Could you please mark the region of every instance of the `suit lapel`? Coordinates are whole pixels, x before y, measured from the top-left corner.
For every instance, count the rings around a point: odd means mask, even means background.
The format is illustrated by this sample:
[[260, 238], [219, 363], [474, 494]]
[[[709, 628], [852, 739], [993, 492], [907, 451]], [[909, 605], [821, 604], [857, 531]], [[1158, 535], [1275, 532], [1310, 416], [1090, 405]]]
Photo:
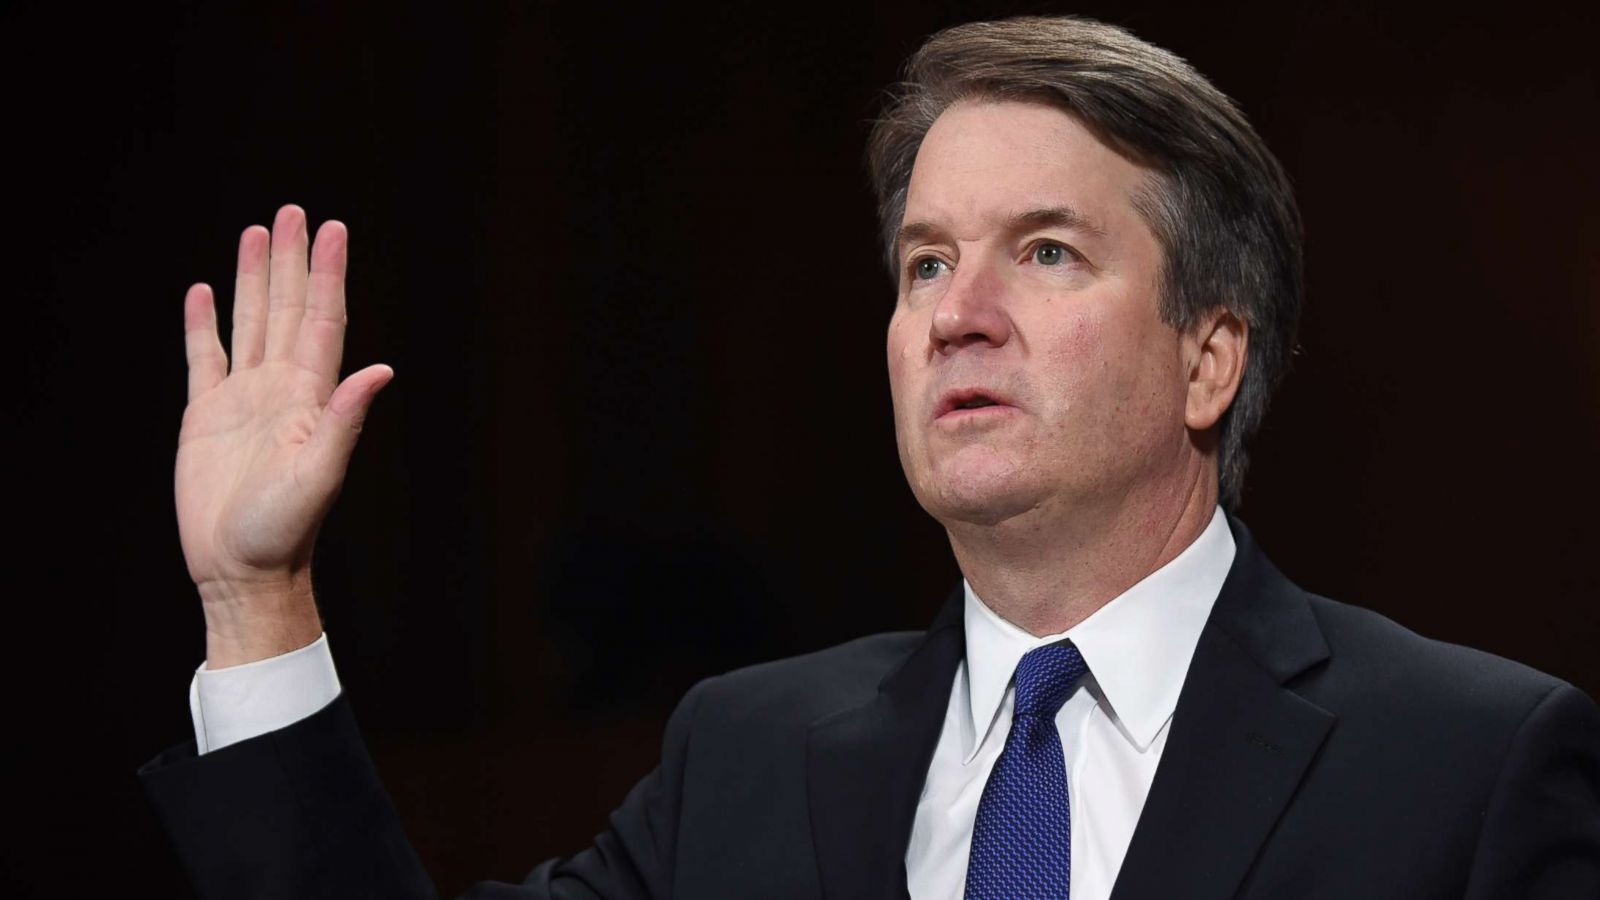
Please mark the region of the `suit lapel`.
[[[1303, 593], [1272, 566], [1242, 524], [1230, 518], [1237, 548], [1235, 561], [1199, 641], [1186, 678], [1160, 764], [1112, 894], [1113, 900], [1216, 900], [1233, 896], [1333, 725], [1334, 717], [1285, 686], [1291, 679], [1328, 658], [1329, 652]], [[920, 645], [867, 702], [813, 722], [807, 737], [807, 785], [812, 831], [824, 896], [829, 899], [907, 897], [904, 857], [919, 796], [946, 712], [952, 678], [965, 652], [959, 589], [949, 600]]]
[[960, 590], [955, 592], [916, 651], [881, 683], [871, 701], [818, 720], [809, 729], [807, 752], [807, 781], [813, 839], [826, 899], [907, 897], [904, 859], [917, 803], [944, 718], [954, 673], [964, 653]]
[[1162, 758], [1114, 888], [1112, 900], [1153, 900], [1180, 896], [1197, 900], [1232, 897], [1334, 723], [1334, 716], [1283, 686], [1289, 680], [1330, 655], [1304, 595], [1272, 566], [1240, 522], [1230, 520], [1237, 546], [1235, 562], [1200, 639], [1184, 683]]

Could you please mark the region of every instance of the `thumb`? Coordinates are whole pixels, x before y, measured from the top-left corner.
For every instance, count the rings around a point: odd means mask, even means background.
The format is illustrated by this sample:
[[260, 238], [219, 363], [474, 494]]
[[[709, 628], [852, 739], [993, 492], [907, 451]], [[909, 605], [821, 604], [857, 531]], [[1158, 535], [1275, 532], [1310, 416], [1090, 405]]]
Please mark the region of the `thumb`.
[[392, 380], [394, 373], [390, 366], [378, 364], [352, 374], [337, 386], [303, 450], [312, 471], [331, 481], [334, 488], [342, 479], [367, 414], [376, 395]]

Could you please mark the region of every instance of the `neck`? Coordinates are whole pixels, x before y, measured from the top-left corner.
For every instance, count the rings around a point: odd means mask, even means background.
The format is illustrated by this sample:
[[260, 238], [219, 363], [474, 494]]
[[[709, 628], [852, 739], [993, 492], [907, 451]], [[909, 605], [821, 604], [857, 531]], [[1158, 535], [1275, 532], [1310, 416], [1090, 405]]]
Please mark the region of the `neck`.
[[1058, 508], [1048, 502], [997, 524], [946, 523], [952, 547], [962, 572], [982, 601], [1000, 616], [1035, 636], [1057, 634], [1068, 630], [1180, 554], [1206, 529], [1218, 504], [1215, 477], [1187, 479], [1183, 484], [1133, 492], [1103, 507]]

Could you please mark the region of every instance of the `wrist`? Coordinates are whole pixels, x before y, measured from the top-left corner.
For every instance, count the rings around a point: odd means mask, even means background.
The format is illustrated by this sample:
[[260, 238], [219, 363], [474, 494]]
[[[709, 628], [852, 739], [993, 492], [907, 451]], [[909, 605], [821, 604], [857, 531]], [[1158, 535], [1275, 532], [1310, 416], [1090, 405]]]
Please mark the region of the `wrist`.
[[270, 658], [304, 647], [314, 642], [323, 631], [311, 586], [309, 570], [276, 579], [247, 582], [212, 581], [197, 585], [206, 619], [207, 669], [220, 669]]

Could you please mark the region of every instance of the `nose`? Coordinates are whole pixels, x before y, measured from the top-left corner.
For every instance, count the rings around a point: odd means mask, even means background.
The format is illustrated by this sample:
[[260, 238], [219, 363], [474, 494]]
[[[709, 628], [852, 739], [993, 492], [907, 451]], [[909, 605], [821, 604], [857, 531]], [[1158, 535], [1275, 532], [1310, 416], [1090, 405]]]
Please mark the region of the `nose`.
[[949, 286], [934, 308], [930, 330], [930, 345], [935, 352], [945, 354], [971, 346], [1001, 347], [1012, 337], [1012, 325], [1004, 301], [1006, 289], [1002, 275], [991, 266], [970, 259], [966, 264], [958, 267]]

